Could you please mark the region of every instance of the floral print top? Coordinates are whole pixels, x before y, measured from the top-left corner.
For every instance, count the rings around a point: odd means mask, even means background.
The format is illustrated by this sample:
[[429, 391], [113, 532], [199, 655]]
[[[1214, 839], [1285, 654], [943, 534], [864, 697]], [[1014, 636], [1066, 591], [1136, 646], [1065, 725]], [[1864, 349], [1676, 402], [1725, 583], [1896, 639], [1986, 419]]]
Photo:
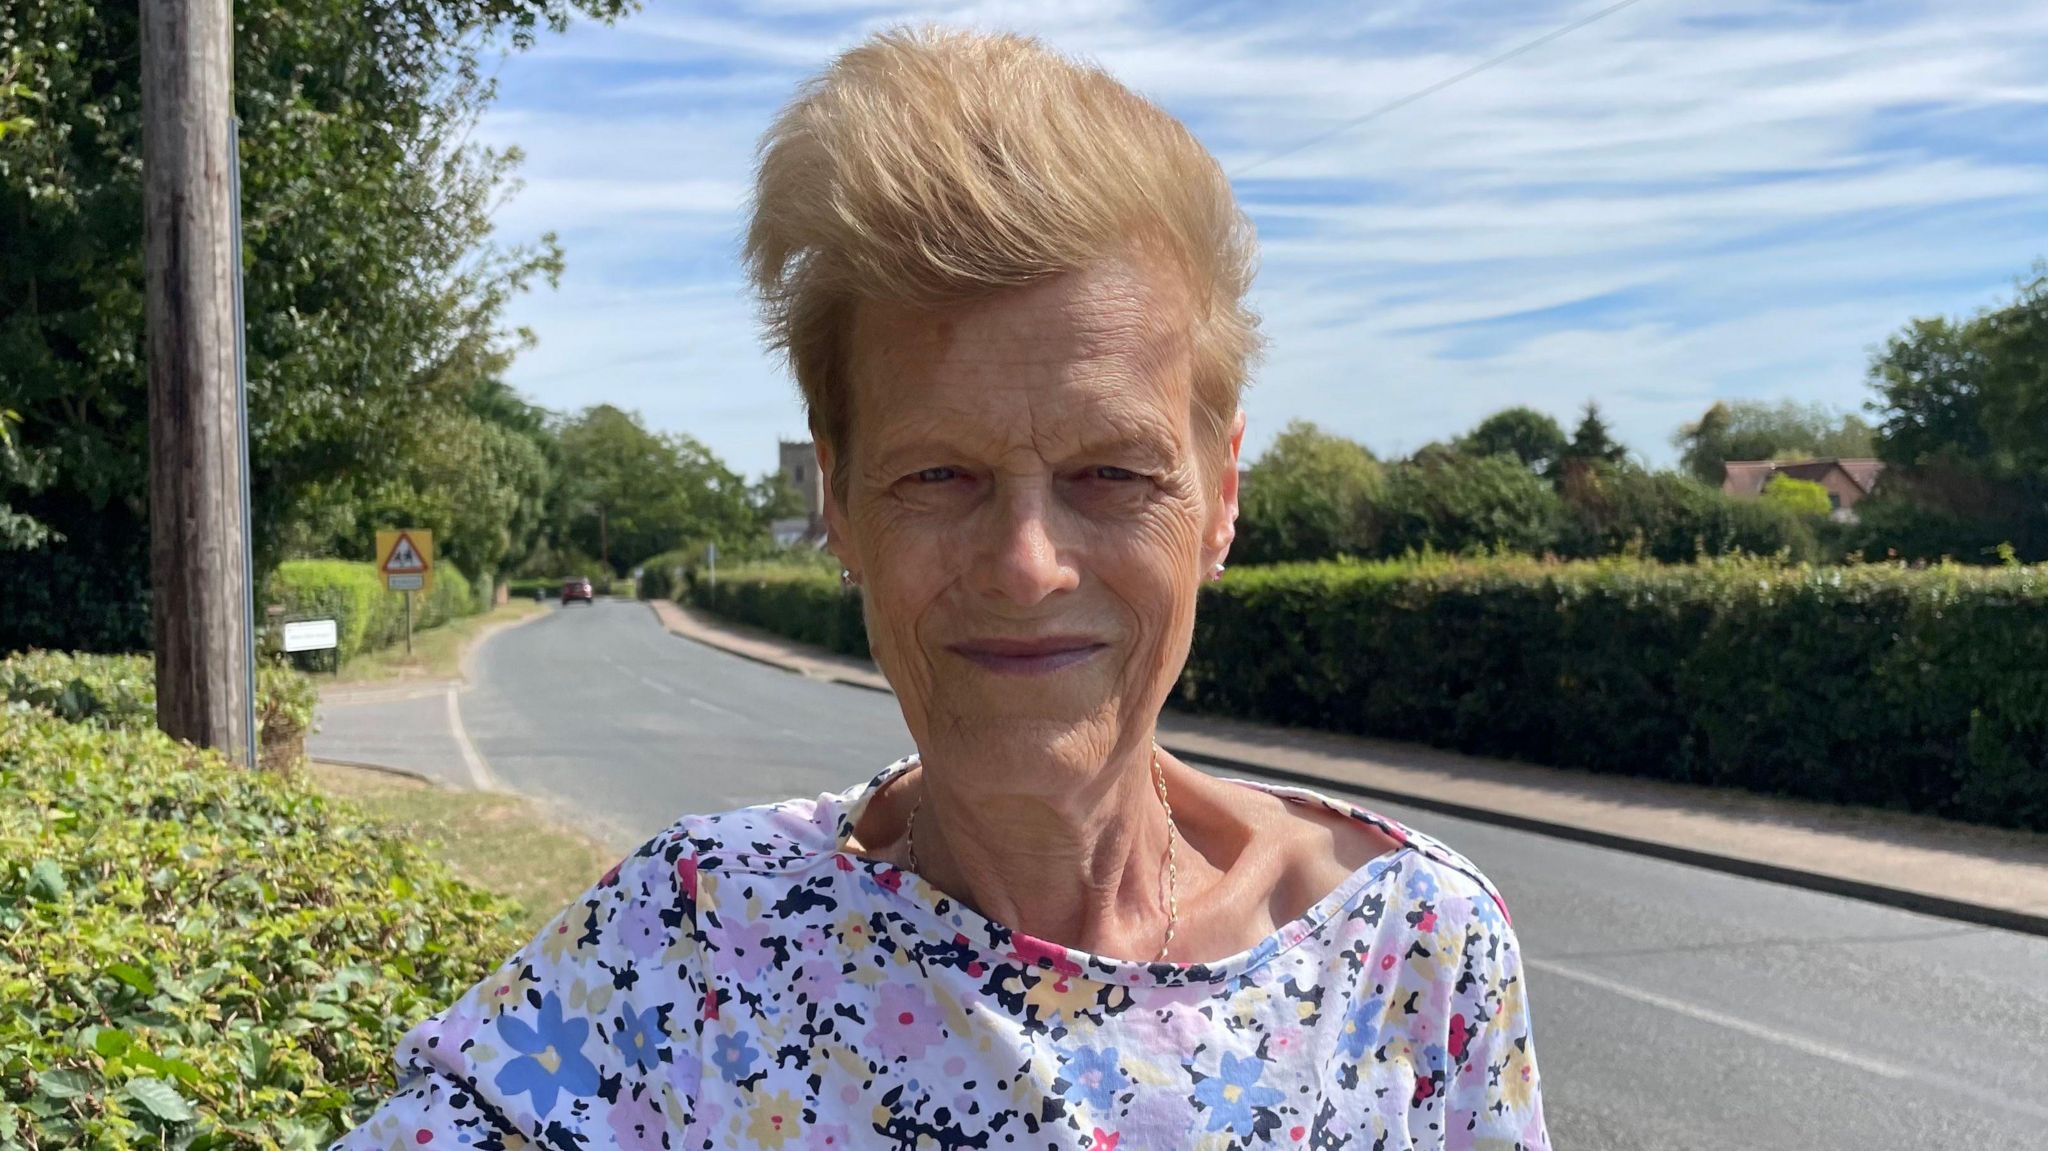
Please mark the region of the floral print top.
[[991, 923], [905, 870], [844, 851], [867, 798], [917, 762], [910, 758], [848, 793], [682, 820], [637, 850], [485, 981], [407, 1034], [398, 1049], [398, 1092], [335, 1147], [343, 1151], [547, 1148], [670, 1151], [868, 1147], [914, 1149], [1076, 1148], [1097, 1151], [1243, 1147], [1378, 1151], [1548, 1148], [1517, 942], [1495, 890], [1469, 862], [1423, 834], [1313, 792], [1254, 784], [1293, 802], [1322, 805], [1385, 831], [1403, 845], [1364, 866], [1297, 920], [1244, 953], [1210, 964], [1145, 963], [1092, 956]]

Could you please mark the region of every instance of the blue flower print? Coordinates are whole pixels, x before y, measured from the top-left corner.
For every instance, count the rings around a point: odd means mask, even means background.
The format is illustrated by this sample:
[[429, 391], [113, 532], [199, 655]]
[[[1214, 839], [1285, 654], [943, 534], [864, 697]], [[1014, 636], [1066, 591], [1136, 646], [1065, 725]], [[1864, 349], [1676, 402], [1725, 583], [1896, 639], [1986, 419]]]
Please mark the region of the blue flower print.
[[574, 1096], [592, 1096], [599, 1088], [599, 1071], [581, 1051], [590, 1031], [590, 1021], [581, 1018], [565, 1020], [559, 996], [551, 992], [544, 997], [537, 1019], [530, 1025], [516, 1014], [501, 1015], [495, 1024], [503, 1041], [521, 1054], [498, 1070], [495, 1081], [498, 1088], [510, 1094], [529, 1093], [537, 1115], [544, 1118], [552, 1111], [560, 1093], [565, 1091]]
[[751, 1044], [749, 1035], [743, 1033], [734, 1035], [718, 1035], [712, 1061], [727, 1082], [738, 1082], [748, 1077], [761, 1052]]
[[1356, 1062], [1368, 1052], [1377, 1049], [1380, 1044], [1382, 1018], [1387, 1006], [1384, 998], [1377, 997], [1362, 1002], [1354, 1003], [1346, 1013], [1338, 1044], [1345, 1057]]
[[615, 1021], [614, 1044], [624, 1055], [629, 1065], [640, 1070], [645, 1070], [659, 1063], [659, 1052], [664, 1036], [660, 1020], [661, 1007], [657, 1005], [642, 1012], [636, 1012], [628, 1000], [622, 1007], [622, 1015]]
[[1109, 1112], [1114, 1106], [1115, 1096], [1128, 1085], [1129, 1079], [1118, 1067], [1118, 1051], [1114, 1048], [1095, 1049], [1083, 1047], [1074, 1051], [1062, 1067], [1061, 1076], [1066, 1082], [1062, 1097], [1071, 1102], [1078, 1101], [1097, 1113]]
[[1405, 896], [1411, 900], [1433, 902], [1438, 898], [1439, 888], [1434, 874], [1425, 867], [1417, 867], [1409, 873], [1405, 888]]
[[1254, 1108], [1271, 1107], [1283, 1101], [1284, 1095], [1279, 1089], [1257, 1086], [1265, 1065], [1255, 1056], [1238, 1057], [1225, 1051], [1218, 1075], [1204, 1079], [1195, 1087], [1195, 1099], [1208, 1113], [1208, 1130], [1212, 1132], [1230, 1128], [1246, 1132], [1253, 1128]]

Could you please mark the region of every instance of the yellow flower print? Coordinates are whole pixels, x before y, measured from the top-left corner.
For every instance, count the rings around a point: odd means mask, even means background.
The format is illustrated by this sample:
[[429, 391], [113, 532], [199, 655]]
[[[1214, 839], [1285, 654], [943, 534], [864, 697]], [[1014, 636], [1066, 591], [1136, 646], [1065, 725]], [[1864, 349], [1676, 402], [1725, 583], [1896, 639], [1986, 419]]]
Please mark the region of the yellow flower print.
[[757, 1098], [749, 1109], [751, 1115], [745, 1132], [759, 1147], [772, 1151], [776, 1151], [789, 1141], [798, 1138], [802, 1123], [800, 1107], [787, 1091], [778, 1091], [773, 1094]]

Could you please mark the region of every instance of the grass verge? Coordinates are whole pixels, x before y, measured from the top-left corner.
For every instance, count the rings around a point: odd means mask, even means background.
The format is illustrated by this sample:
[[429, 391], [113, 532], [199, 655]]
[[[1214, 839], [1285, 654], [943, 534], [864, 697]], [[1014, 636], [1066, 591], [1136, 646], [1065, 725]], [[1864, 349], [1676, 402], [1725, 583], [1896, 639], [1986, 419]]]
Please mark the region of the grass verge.
[[460, 678], [462, 654], [484, 629], [522, 620], [548, 610], [546, 605], [529, 600], [513, 600], [489, 612], [455, 620], [437, 628], [415, 633], [411, 654], [402, 643], [352, 659], [343, 666], [339, 676], [315, 675], [316, 683], [327, 684], [362, 684], [393, 680]]
[[307, 768], [308, 779], [323, 793], [356, 804], [370, 820], [406, 835], [465, 881], [518, 903], [524, 914], [516, 923], [523, 934], [530, 937], [572, 899], [590, 887], [617, 859], [619, 854], [553, 819], [539, 803], [516, 795], [449, 790], [403, 776], [312, 761]]

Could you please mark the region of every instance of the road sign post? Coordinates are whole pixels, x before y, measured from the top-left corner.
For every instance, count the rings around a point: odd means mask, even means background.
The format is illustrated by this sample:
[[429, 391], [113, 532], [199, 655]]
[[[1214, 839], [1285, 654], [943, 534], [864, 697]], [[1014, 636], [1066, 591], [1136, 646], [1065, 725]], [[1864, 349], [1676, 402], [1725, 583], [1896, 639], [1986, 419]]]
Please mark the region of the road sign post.
[[378, 570], [387, 590], [400, 591], [405, 597], [405, 638], [407, 655], [412, 655], [413, 593], [432, 590], [433, 540], [431, 531], [420, 529], [380, 530], [377, 534]]
[[282, 650], [286, 653], [326, 650], [334, 651], [332, 671], [339, 677], [340, 665], [338, 642], [338, 620], [331, 618], [310, 620], [288, 621], [283, 624]]

